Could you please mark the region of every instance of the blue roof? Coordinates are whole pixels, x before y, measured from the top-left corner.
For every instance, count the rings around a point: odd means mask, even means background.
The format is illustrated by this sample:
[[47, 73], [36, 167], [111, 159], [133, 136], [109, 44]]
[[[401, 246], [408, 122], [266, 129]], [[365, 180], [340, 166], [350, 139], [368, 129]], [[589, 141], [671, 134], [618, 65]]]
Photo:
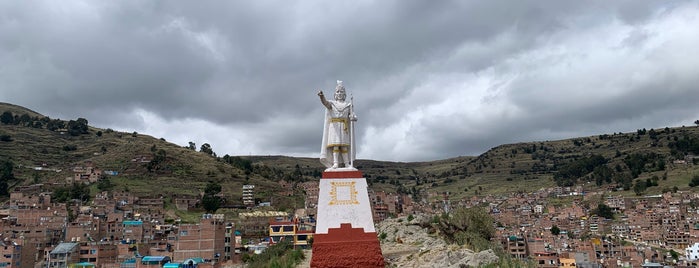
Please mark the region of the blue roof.
[[193, 264], [203, 263], [204, 261], [204, 259], [200, 257], [195, 257], [197, 258], [190, 258], [184, 261], [183, 263], [184, 263], [188, 264], [190, 260], [194, 263]]
[[177, 268], [181, 267], [181, 263], [173, 263], [172, 262], [164, 264], [163, 268]]
[[141, 225], [144, 223], [141, 221], [123, 221], [123, 224], [126, 225]]
[[141, 261], [145, 262], [158, 261], [168, 260], [171, 258], [168, 256], [144, 256]]

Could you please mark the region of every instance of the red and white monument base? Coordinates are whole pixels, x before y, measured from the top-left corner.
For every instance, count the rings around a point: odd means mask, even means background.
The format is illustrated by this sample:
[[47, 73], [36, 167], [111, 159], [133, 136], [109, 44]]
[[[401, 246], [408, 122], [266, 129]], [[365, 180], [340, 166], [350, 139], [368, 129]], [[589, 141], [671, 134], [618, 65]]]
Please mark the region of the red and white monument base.
[[311, 267], [384, 267], [384, 261], [377, 235], [374, 226], [370, 200], [369, 200], [366, 180], [360, 171], [353, 169], [341, 169], [337, 171], [325, 171], [319, 185], [319, 192], [316, 231], [313, 238]]

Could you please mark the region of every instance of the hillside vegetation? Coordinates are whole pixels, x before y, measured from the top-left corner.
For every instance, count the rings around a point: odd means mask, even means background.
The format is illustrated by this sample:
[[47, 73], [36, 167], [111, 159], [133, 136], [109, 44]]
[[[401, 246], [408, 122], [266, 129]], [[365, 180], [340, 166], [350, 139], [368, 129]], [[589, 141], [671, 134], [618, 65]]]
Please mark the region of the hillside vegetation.
[[[586, 191], [600, 189], [619, 190], [622, 194], [635, 195], [656, 194], [666, 191], [687, 190], [695, 177], [699, 187], [699, 159], [691, 157], [699, 154], [699, 127], [679, 127], [656, 129], [640, 129], [632, 133], [616, 133], [560, 140], [509, 144], [498, 146], [476, 157], [467, 156], [428, 162], [414, 162], [410, 163], [357, 160], [356, 166], [364, 172], [372, 189], [411, 194], [417, 199], [441, 199], [446, 192], [449, 199], [458, 199], [481, 195], [517, 192], [530, 192], [549, 187], [583, 186]], [[278, 156], [268, 157], [257, 156], [250, 159], [254, 164], [267, 165], [309, 176], [322, 167], [316, 159]]]
[[[129, 133], [93, 127], [88, 125], [88, 120], [83, 118], [65, 121], [51, 118], [12, 104], [0, 103], [0, 163], [10, 164], [9, 168], [2, 168], [2, 173], [11, 168], [12, 174], [2, 178], [1, 182], [8, 183], [5, 193], [0, 190], [0, 195], [7, 197], [7, 192], [20, 185], [43, 184], [47, 191], [67, 184], [67, 178], [73, 177], [73, 168], [86, 166], [90, 164], [104, 171], [114, 171], [117, 175], [104, 177], [110, 191], [129, 191], [141, 197], [162, 197], [167, 198], [174, 194], [196, 196], [203, 192], [209, 182], [217, 183], [222, 186], [221, 193], [226, 201], [224, 206], [241, 206], [242, 184], [256, 184], [256, 196], [262, 201], [266, 201], [281, 189], [277, 181], [284, 176], [283, 172], [264, 167], [253, 170], [248, 161], [229, 156], [216, 157], [210, 147], [202, 146], [204, 150], [176, 145], [165, 140], [134, 132]], [[300, 206], [301, 202], [298, 197], [293, 196], [279, 202], [288, 206]], [[90, 187], [93, 194], [97, 192], [99, 183]]]
[[[102, 170], [118, 172], [117, 176], [106, 176], [110, 191], [128, 190], [138, 195], [154, 197], [174, 194], [199, 195], [211, 181], [221, 185], [226, 207], [240, 205], [242, 184], [255, 184], [258, 201], [271, 201], [281, 209], [302, 207], [302, 193], [297, 190], [288, 195], [280, 195], [279, 181], [301, 182], [320, 178], [323, 167], [317, 159], [280, 156], [217, 156], [207, 143], [198, 150], [193, 143], [186, 147], [136, 132], [128, 133], [90, 126], [84, 117], [66, 121], [51, 118], [22, 107], [0, 102], [0, 163], [12, 163], [12, 174], [1, 174], [0, 195], [5, 195], [16, 186], [42, 183], [48, 188], [55, 184], [65, 184], [66, 178], [74, 176], [71, 169], [91, 163]], [[405, 193], [413, 196], [415, 200], [433, 200], [444, 198], [457, 199], [488, 194], [535, 191], [542, 188], [558, 186], [582, 186], [586, 189], [614, 189], [630, 195], [652, 194], [667, 191], [689, 189], [693, 178], [699, 186], [699, 163], [691, 155], [699, 155], [699, 128], [682, 126], [657, 129], [642, 128], [632, 133], [615, 133], [553, 141], [532, 142], [500, 145], [478, 156], [466, 156], [427, 162], [392, 162], [368, 160], [358, 160], [355, 165], [365, 173], [372, 190]], [[92, 193], [98, 191], [97, 185], [92, 185]], [[7, 183], [4, 194], [2, 183]]]

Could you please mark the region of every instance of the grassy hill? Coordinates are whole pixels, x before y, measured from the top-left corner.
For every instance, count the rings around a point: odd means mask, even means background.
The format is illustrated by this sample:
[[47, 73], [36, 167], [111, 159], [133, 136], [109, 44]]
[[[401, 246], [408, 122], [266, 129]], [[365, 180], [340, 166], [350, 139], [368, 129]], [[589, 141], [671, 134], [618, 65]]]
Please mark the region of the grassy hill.
[[[636, 195], [633, 186], [651, 181], [639, 194], [655, 194], [674, 189], [690, 190], [689, 183], [692, 177], [699, 176], [699, 166], [696, 160], [688, 159], [687, 164], [675, 163], [675, 160], [684, 160], [687, 155], [699, 155], [699, 127], [683, 127], [649, 130], [641, 129], [633, 133], [616, 133], [560, 140], [509, 144], [498, 146], [476, 157], [467, 156], [428, 162], [387, 162], [368, 160], [357, 160], [356, 166], [364, 172], [372, 188], [378, 191], [403, 192], [426, 198], [428, 192], [435, 193], [449, 192], [450, 199], [460, 199], [478, 195], [536, 191], [543, 188], [559, 186], [583, 186], [586, 191], [594, 190], [621, 189], [621, 194]], [[322, 167], [317, 159], [282, 157], [257, 157], [250, 159], [253, 163], [273, 166], [288, 171], [299, 169], [305, 174]], [[587, 167], [583, 165], [596, 157], [604, 161]], [[575, 176], [564, 177], [563, 173]]]
[[[172, 194], [199, 195], [210, 181], [218, 183], [222, 186], [222, 193], [228, 201], [228, 205], [241, 205], [242, 184], [256, 184], [256, 195], [263, 201], [268, 201], [270, 196], [281, 190], [274, 177], [263, 176], [255, 172], [247, 172], [219, 158], [146, 135], [137, 133], [127, 133], [106, 129], [102, 129], [89, 126], [84, 134], [72, 135], [65, 129], [48, 130], [46, 121], [54, 120], [27, 109], [12, 104], [0, 103], [0, 113], [9, 112], [18, 117], [27, 114], [31, 122], [24, 122], [17, 124], [0, 124], [0, 161], [10, 161], [13, 165], [14, 180], [8, 181], [11, 190], [15, 186], [42, 183], [49, 190], [53, 184], [66, 184], [66, 178], [73, 176], [72, 169], [91, 163], [101, 170], [118, 172], [118, 176], [106, 176], [113, 185], [112, 190], [118, 191], [127, 190], [139, 196], [157, 197], [161, 196], [168, 197]], [[297, 205], [301, 202], [296, 198], [290, 204]], [[43, 122], [40, 126], [34, 122]], [[98, 190], [93, 186], [93, 193]]]
[[[615, 133], [553, 141], [532, 142], [500, 145], [478, 156], [468, 156], [425, 162], [394, 162], [367, 160], [357, 160], [356, 166], [365, 173], [372, 190], [408, 193], [419, 199], [427, 198], [429, 193], [448, 193], [451, 199], [467, 198], [477, 195], [532, 191], [553, 186], [584, 186], [586, 190], [607, 189], [625, 189], [622, 193], [630, 195], [658, 193], [672, 189], [687, 190], [692, 177], [699, 175], [699, 162], [690, 158], [687, 164], [676, 163], [689, 155], [699, 155], [699, 127], [682, 127], [642, 130], [632, 133]], [[296, 182], [319, 179], [323, 167], [316, 158], [304, 158], [281, 156], [263, 156], [217, 157], [180, 146], [144, 134], [119, 132], [90, 126], [79, 135], [62, 128], [48, 130], [52, 119], [22, 107], [0, 102], [0, 113], [7, 112], [26, 120], [16, 124], [0, 124], [0, 160], [9, 160], [15, 165], [14, 174], [16, 179], [9, 182], [10, 187], [38, 183], [64, 183], [66, 178], [72, 176], [71, 168], [91, 162], [100, 169], [115, 171], [120, 175], [108, 177], [114, 185], [113, 190], [127, 190], [142, 196], [155, 196], [175, 194], [198, 195], [209, 181], [220, 183], [229, 204], [240, 204], [242, 184], [256, 184], [256, 195], [263, 201], [275, 200], [283, 208], [302, 207], [302, 193], [296, 192], [291, 196], [280, 196], [279, 179]], [[637, 184], [648, 185], [641, 191], [634, 191]], [[141, 159], [151, 160], [145, 164]]]

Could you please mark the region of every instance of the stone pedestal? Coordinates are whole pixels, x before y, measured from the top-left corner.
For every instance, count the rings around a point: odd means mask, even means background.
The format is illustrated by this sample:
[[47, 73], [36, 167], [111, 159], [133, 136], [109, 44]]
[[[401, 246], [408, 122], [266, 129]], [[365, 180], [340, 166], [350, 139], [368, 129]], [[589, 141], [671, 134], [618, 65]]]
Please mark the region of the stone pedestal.
[[316, 229], [313, 239], [313, 251], [311, 263], [311, 267], [384, 267], [384, 262], [380, 246], [374, 226], [371, 205], [368, 195], [366, 180], [360, 171], [354, 170], [347, 171], [327, 171], [323, 173], [323, 178], [320, 180]]

